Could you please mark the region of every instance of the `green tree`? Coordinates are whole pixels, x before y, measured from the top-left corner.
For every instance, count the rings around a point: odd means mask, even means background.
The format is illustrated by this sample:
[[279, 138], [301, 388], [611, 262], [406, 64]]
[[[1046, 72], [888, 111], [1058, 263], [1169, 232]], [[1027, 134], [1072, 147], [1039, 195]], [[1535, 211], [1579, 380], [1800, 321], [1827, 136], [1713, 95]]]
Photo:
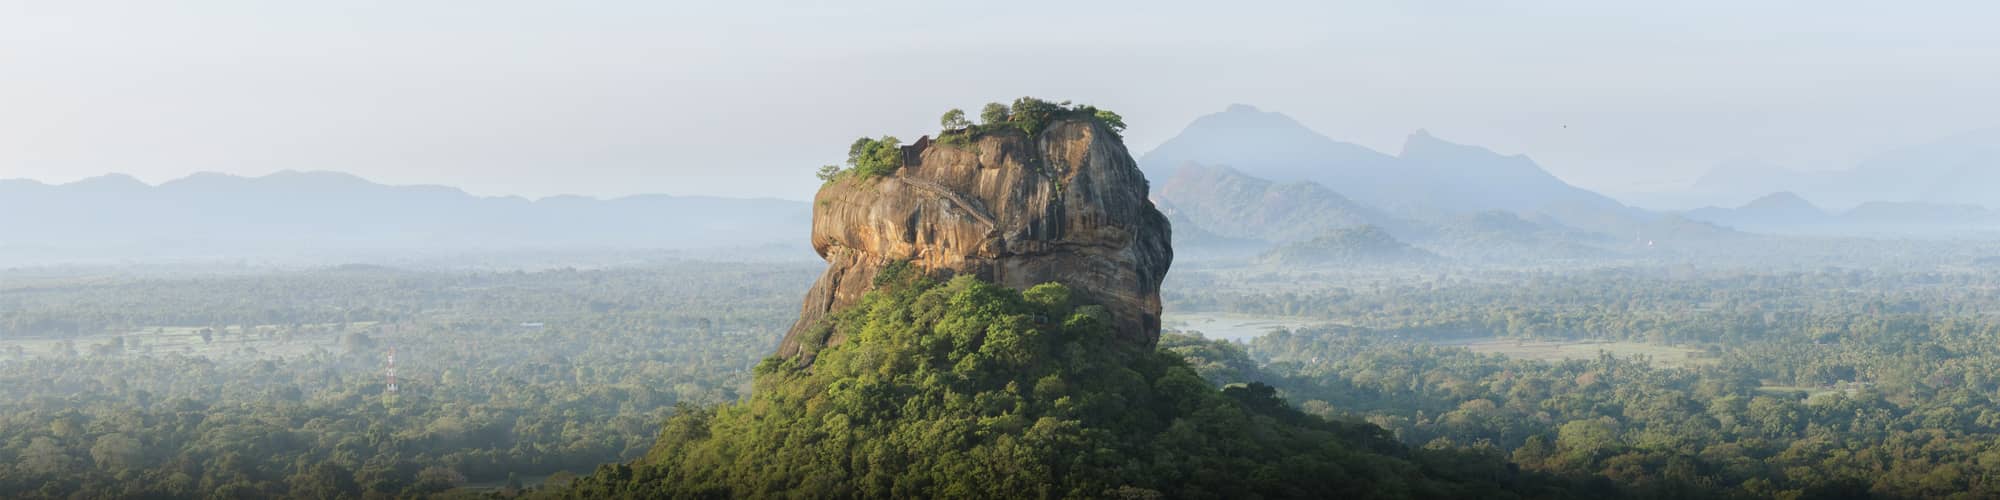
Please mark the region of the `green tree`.
[[144, 449], [139, 441], [123, 433], [112, 433], [98, 437], [89, 452], [94, 462], [101, 468], [112, 471], [120, 471], [142, 467]]
[[1120, 134], [1126, 129], [1126, 125], [1121, 116], [1114, 112], [1107, 110], [1099, 109], [1095, 111], [1095, 116], [1099, 121], [1103, 123], [1115, 133]]
[[1011, 113], [1008, 121], [1023, 131], [1032, 134], [1040, 133], [1064, 108], [1060, 105], [1032, 97], [1022, 97], [1015, 100], [1010, 107]]
[[967, 120], [965, 112], [960, 109], [955, 108], [948, 111], [941, 117], [940, 122], [943, 129], [947, 131], [951, 131], [963, 129], [970, 127], [973, 124]]
[[990, 126], [997, 125], [1009, 121], [1010, 117], [1010, 110], [1008, 106], [1001, 103], [994, 102], [985, 104], [980, 113], [980, 119], [982, 124]]
[[879, 139], [859, 138], [850, 146], [848, 164], [853, 167], [855, 174], [864, 179], [893, 173], [902, 166], [903, 158], [900, 140], [893, 136], [883, 136]]
[[329, 500], [355, 498], [361, 494], [361, 487], [355, 480], [351, 471], [337, 464], [329, 462], [321, 462], [311, 467], [303, 476], [293, 481], [293, 493], [299, 498], [309, 498], [319, 500]]

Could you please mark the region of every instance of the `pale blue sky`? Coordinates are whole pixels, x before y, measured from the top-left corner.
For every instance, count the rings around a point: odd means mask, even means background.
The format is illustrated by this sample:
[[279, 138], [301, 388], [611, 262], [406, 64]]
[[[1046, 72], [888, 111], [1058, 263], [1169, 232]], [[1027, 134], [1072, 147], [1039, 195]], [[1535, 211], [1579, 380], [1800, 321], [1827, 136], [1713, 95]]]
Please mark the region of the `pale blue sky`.
[[1991, 28], [2000, 11], [1989, 2], [1729, 1], [1635, 2], [1569, 1], [1165, 2], [583, 2], [0, 1], [0, 176], [66, 181], [115, 171], [157, 182], [204, 170], [256, 175], [283, 169], [338, 169], [385, 182], [448, 184], [482, 194], [607, 196], [647, 192], [808, 198], [815, 166], [836, 161], [855, 136], [889, 133], [910, 139], [932, 130], [942, 110], [1029, 95], [1093, 103], [1126, 114], [1135, 154], [1163, 141], [1193, 118], [1239, 101], [1286, 113], [1328, 135], [1394, 153], [1408, 132], [1424, 127], [1443, 138], [1531, 156], [1573, 184], [1618, 193], [1682, 184], [1723, 160], [1750, 159], [1807, 169], [1835, 168], [1875, 151], [2000, 124], [2000, 31]]

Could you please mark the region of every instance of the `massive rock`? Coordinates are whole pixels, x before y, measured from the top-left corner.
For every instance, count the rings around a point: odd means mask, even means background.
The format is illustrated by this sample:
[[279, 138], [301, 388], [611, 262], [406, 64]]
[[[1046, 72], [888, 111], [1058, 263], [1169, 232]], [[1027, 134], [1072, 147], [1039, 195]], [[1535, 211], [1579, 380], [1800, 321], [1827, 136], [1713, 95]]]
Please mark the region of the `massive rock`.
[[1169, 223], [1148, 198], [1148, 182], [1115, 134], [1094, 119], [1072, 118], [1055, 121], [1034, 136], [1012, 129], [981, 134], [965, 143], [949, 145], [924, 139], [904, 149], [905, 165], [894, 174], [868, 179], [841, 178], [824, 186], [815, 197], [811, 242], [830, 265], [806, 296], [799, 318], [779, 347], [778, 356], [810, 362], [816, 348], [843, 341], [820, 324], [828, 313], [851, 305], [872, 287], [877, 272], [899, 260], [940, 277], [967, 274], [1019, 290], [1050, 281], [1066, 284], [1084, 302], [1106, 306], [1122, 339], [1151, 348], [1157, 341], [1160, 325], [1159, 286], [1172, 260]]

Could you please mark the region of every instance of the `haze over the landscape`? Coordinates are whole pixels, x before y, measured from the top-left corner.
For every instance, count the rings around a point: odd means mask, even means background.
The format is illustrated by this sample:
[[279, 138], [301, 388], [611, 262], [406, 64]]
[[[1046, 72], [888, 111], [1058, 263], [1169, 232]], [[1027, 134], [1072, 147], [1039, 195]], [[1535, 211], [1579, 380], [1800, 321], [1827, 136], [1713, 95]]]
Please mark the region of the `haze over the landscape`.
[[2000, 499], [2000, 135], [2000, 8], [1975, 3], [1761, 2], [1184, 2], [252, 2], [57, 2], [0, 7], [0, 499], [570, 499], [694, 498], [1235, 499]]
[[1812, 171], [1843, 169], [1890, 150], [1996, 127], [2000, 34], [1989, 26], [1996, 7], [1977, 2], [1508, 2], [1284, 2], [1225, 7], [1205, 2], [1148, 2], [1144, 8], [1101, 2], [1016, 2], [1006, 7], [930, 2], [601, 2], [563, 6], [517, 1], [478, 3], [344, 2], [328, 4], [219, 2], [188, 6], [133, 0], [16, 4], [0, 20], [0, 177], [66, 182], [117, 171], [156, 184], [204, 171], [256, 176], [283, 170], [333, 170], [389, 184], [444, 184], [484, 195], [701, 195], [806, 199], [814, 186], [799, 173], [836, 160], [842, 138], [887, 132], [913, 139], [933, 123], [937, 109], [1009, 95], [1059, 96], [1123, 111], [1136, 126], [1127, 134], [1133, 149], [1144, 152], [1174, 136], [1179, 125], [1237, 102], [1283, 112], [1329, 137], [1393, 154], [1416, 129], [1502, 152], [1527, 154], [1572, 184], [1660, 208], [1741, 204], [1756, 196], [1674, 196], [1717, 165], [1765, 165]]

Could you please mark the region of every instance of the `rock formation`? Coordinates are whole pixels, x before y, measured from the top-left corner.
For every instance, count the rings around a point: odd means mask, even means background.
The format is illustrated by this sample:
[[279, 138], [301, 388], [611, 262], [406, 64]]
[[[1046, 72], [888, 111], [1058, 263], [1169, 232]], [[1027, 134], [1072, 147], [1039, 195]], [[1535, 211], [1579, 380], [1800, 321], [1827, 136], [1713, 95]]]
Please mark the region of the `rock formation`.
[[844, 340], [820, 325], [829, 312], [852, 305], [872, 287], [875, 275], [892, 262], [905, 261], [940, 278], [967, 273], [1000, 285], [1021, 289], [1054, 280], [1071, 288], [1082, 302], [1106, 306], [1120, 338], [1151, 348], [1159, 337], [1161, 302], [1157, 291], [1172, 259], [1169, 223], [1148, 198], [1147, 181], [1114, 132], [1087, 117], [1055, 120], [1034, 136], [1012, 129], [987, 132], [955, 145], [924, 139], [904, 149], [904, 166], [892, 174], [864, 179], [850, 177], [829, 182], [815, 197], [811, 242], [830, 265], [806, 296], [799, 318], [779, 347], [778, 356], [809, 362], [818, 346], [834, 345]]

